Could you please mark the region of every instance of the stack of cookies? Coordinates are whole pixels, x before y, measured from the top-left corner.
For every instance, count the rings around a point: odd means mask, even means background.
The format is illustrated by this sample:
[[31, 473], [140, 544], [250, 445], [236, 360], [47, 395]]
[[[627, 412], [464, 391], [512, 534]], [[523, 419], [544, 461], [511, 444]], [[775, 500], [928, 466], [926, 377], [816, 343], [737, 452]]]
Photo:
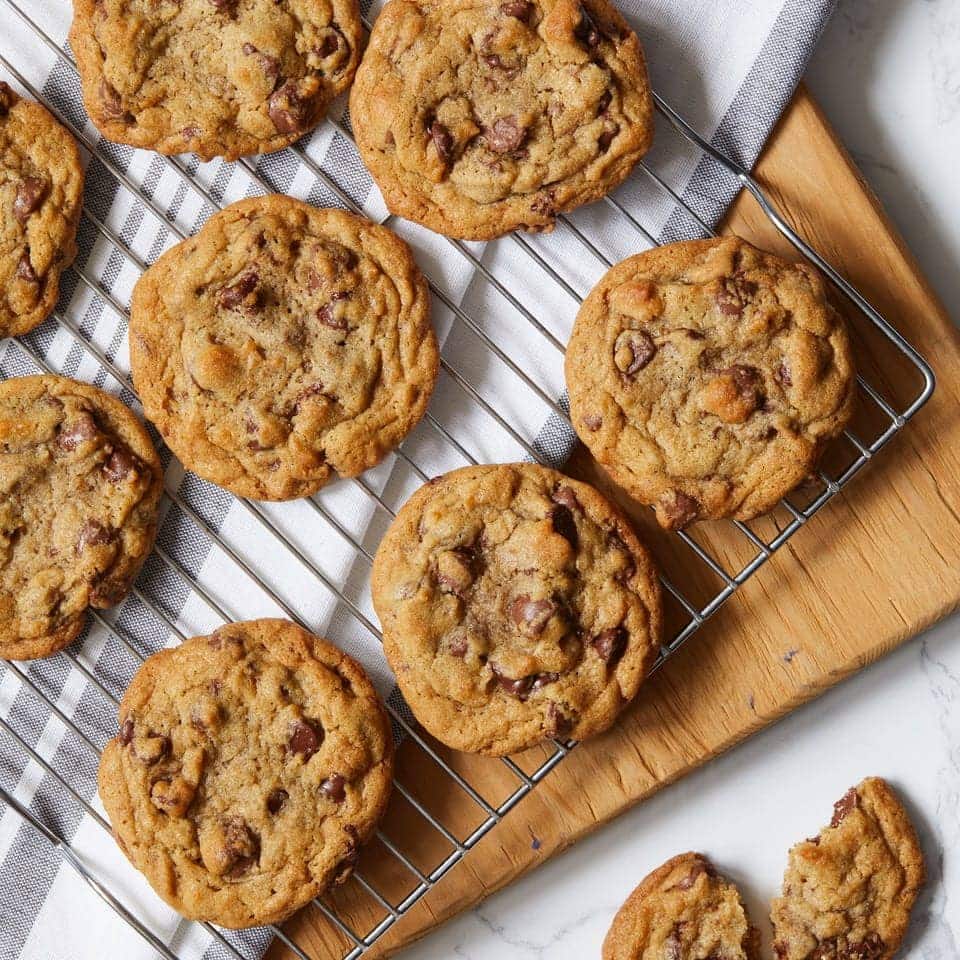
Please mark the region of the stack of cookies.
[[[282, 149], [313, 129], [347, 87], [357, 147], [392, 212], [452, 237], [485, 241], [518, 230], [550, 231], [559, 215], [602, 197], [622, 183], [653, 142], [653, 102], [639, 40], [608, 0], [390, 0], [365, 43], [357, 0], [76, 0], [71, 37], [90, 119], [109, 140], [159, 151], [231, 159]], [[132, 377], [146, 416], [186, 468], [241, 497], [277, 501], [311, 496], [327, 483], [371, 469], [402, 442], [426, 412], [440, 364], [427, 284], [408, 246], [388, 229], [348, 213], [269, 195], [233, 203], [152, 265], [133, 290], [129, 336]], [[133, 679], [120, 707], [119, 732], [103, 753], [99, 787], [119, 844], [165, 900], [186, 916], [238, 927], [278, 921], [347, 876], [388, 803], [393, 745], [382, 704], [359, 666], [326, 641], [285, 620], [232, 624], [151, 657]], [[635, 698], [660, 649], [663, 617], [656, 565], [623, 514], [589, 485], [529, 463], [469, 467], [429, 481], [400, 511], [376, 554], [371, 583], [388, 659], [410, 707], [428, 732], [454, 749], [500, 757], [555, 738], [581, 740], [603, 732]], [[851, 415], [855, 377], [848, 336], [818, 274], [730, 238], [677, 244], [631, 258], [613, 268], [583, 302], [565, 362], [573, 426], [612, 478], [670, 529], [724, 517], [748, 519], [768, 510], [806, 476]], [[80, 634], [87, 610], [121, 602], [153, 544], [163, 478], [150, 437], [131, 411], [101, 391], [60, 377], [10, 379], [0, 386], [1, 481], [0, 656], [20, 659], [52, 655]], [[47, 318], [57, 301], [60, 274], [73, 260], [84, 176], [75, 144], [49, 113], [0, 86], [2, 334], [22, 334]], [[722, 934], [747, 952], [749, 937], [735, 891], [695, 856], [663, 867], [636, 896], [644, 902], [663, 888], [694, 905], [703, 893], [737, 922]]]

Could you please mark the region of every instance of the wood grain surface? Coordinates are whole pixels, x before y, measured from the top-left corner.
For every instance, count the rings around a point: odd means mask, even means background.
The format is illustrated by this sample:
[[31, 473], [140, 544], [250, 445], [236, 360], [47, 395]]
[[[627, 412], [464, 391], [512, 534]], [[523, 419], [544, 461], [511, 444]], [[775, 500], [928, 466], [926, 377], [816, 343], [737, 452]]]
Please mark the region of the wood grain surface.
[[[385, 957], [564, 849], [631, 806], [819, 694], [955, 609], [960, 601], [960, 357], [958, 334], [809, 94], [801, 88], [763, 154], [756, 173], [800, 233], [852, 280], [934, 365], [939, 384], [933, 399], [854, 484], [799, 532], [649, 683], [632, 709], [610, 733], [575, 750], [418, 903], [405, 913], [366, 956]], [[443, 775], [422, 751], [407, 743], [401, 751], [398, 778], [415, 802], [397, 796], [384, 825], [384, 835], [427, 873], [455, 849], [423, 821], [414, 804], [422, 804], [462, 840], [485, 818], [481, 808]], [[706, 594], [714, 589], [709, 572], [691, 566], [689, 550], [652, 528], [650, 516], [616, 493], [581, 450], [569, 470], [613, 492], [631, 512], [669, 574]], [[917, 390], [917, 380], [863, 324], [855, 322], [861, 366], [891, 396], [904, 398]], [[308, 908], [286, 925], [287, 932], [311, 959], [341, 958], [353, 945], [318, 909]], [[378, 840], [361, 857], [361, 873], [395, 904], [415, 889], [417, 883]], [[771, 250], [792, 253], [750, 198], [741, 197], [729, 214], [725, 228]], [[444, 753], [490, 803], [504, 798], [516, 783], [500, 763]], [[354, 930], [366, 933], [387, 914], [353, 881], [329, 899]], [[744, 551], [721, 524], [697, 529], [697, 536], [732, 565]], [[879, 417], [864, 403], [855, 423], [862, 437], [875, 430]], [[269, 955], [274, 960], [295, 955], [278, 941]], [[774, 515], [756, 528], [766, 533], [785, 519]], [[532, 770], [541, 755], [534, 751], [517, 762]], [[850, 452], [836, 451], [837, 466]]]

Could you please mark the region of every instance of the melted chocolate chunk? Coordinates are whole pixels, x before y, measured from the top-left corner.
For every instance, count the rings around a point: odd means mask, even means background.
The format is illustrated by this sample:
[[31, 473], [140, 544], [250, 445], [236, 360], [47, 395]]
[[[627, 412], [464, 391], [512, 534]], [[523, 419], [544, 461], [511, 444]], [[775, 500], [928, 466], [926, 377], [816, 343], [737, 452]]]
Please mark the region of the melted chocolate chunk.
[[497, 119], [492, 126], [485, 128], [483, 133], [485, 142], [490, 150], [500, 155], [509, 154], [518, 150], [526, 139], [527, 133], [515, 116], [510, 115]]
[[834, 804], [834, 811], [830, 826], [837, 827], [855, 809], [859, 807], [859, 797], [855, 788], [851, 788], [843, 797]]
[[127, 717], [119, 727], [118, 738], [121, 744], [125, 746], [130, 744], [134, 736], [135, 728], [132, 718]]
[[250, 270], [240, 276], [236, 282], [221, 289], [219, 293], [218, 300], [220, 307], [224, 309], [255, 308], [256, 304], [255, 293], [259, 284], [259, 274], [254, 270]]
[[47, 185], [44, 180], [34, 177], [26, 177], [18, 186], [13, 206], [13, 214], [19, 223], [24, 224], [35, 211], [41, 206], [47, 191]]
[[622, 656], [626, 648], [628, 639], [628, 632], [621, 626], [606, 629], [595, 636], [591, 641], [591, 645], [604, 662], [611, 666], [615, 665]]
[[500, 12], [506, 16], [515, 18], [525, 23], [529, 23], [532, 14], [535, 8], [534, 4], [528, 0], [508, 0], [500, 5]]
[[555, 606], [552, 601], [544, 599], [534, 600], [525, 594], [515, 598], [510, 608], [510, 615], [515, 624], [521, 628], [525, 628], [535, 635], [541, 633], [555, 610]]
[[438, 121], [434, 120], [428, 125], [428, 135], [441, 159], [448, 162], [452, 158], [454, 142], [453, 138], [448, 129]]
[[95, 519], [87, 519], [80, 530], [77, 545], [77, 553], [81, 552], [89, 546], [103, 545], [112, 542], [115, 533]]
[[700, 504], [696, 499], [678, 490], [675, 490], [661, 499], [661, 507], [665, 515], [674, 529], [681, 529], [698, 518], [700, 510]]
[[268, 796], [266, 802], [267, 810], [271, 815], [275, 815], [281, 811], [289, 796], [287, 791], [278, 788], [272, 791]]
[[299, 720], [291, 726], [288, 744], [288, 748], [292, 753], [301, 755], [306, 763], [316, 752], [324, 740], [324, 735], [322, 727], [307, 720]]
[[346, 780], [340, 773], [335, 773], [321, 781], [319, 788], [320, 792], [330, 799], [337, 803], [343, 802], [346, 797], [345, 788]]
[[279, 87], [270, 97], [268, 103], [268, 114], [279, 134], [287, 134], [303, 132], [309, 124], [310, 118], [310, 103], [299, 95], [296, 84], [292, 80]]
[[650, 364], [657, 352], [657, 347], [651, 336], [644, 331], [631, 329], [623, 331], [617, 338], [614, 347], [614, 362], [620, 372], [626, 377], [632, 376]]
[[104, 472], [108, 480], [112, 483], [118, 483], [137, 470], [140, 462], [136, 456], [124, 446], [113, 451], [104, 466]]
[[76, 420], [62, 425], [57, 436], [57, 446], [65, 451], [71, 452], [83, 443], [96, 437], [99, 431], [94, 418], [89, 413], [81, 413]]

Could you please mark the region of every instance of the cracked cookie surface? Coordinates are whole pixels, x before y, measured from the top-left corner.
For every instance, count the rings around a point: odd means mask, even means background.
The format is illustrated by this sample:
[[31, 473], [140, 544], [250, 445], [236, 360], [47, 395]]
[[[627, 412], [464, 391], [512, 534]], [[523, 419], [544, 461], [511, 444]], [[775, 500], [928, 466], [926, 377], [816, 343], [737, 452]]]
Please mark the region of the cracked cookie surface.
[[717, 873], [707, 858], [697, 853], [686, 853], [673, 858], [648, 875], [632, 893], [619, 910], [604, 941], [602, 952], [602, 960], [760, 960], [758, 931], [750, 923], [737, 888]]
[[0, 82], [0, 287], [4, 292], [0, 307], [0, 337], [23, 335], [47, 318], [57, 304], [61, 273], [76, 257], [76, 233], [82, 205], [84, 173], [78, 149], [73, 138], [42, 105], [19, 97], [6, 83]]
[[391, 211], [446, 235], [476, 240], [495, 238], [518, 228], [551, 230], [557, 214], [598, 199], [620, 185], [653, 141], [652, 100], [640, 41], [613, 6], [603, 0], [391, 0], [377, 19], [350, 98], [352, 122], [361, 156], [379, 186]]
[[293, 143], [323, 119], [332, 100], [351, 84], [364, 38], [356, 0], [75, 0], [70, 40], [81, 76], [86, 111], [107, 139], [172, 155], [192, 151], [207, 160], [220, 155], [232, 161], [243, 155], [273, 152]]
[[119, 734], [105, 746], [98, 774], [100, 794], [121, 848], [166, 902], [185, 916], [236, 929], [280, 921], [331, 886], [346, 879], [387, 805], [392, 781], [393, 745], [389, 722], [375, 690], [358, 664], [331, 644], [286, 620], [260, 620], [226, 625], [207, 637], [195, 637], [149, 658], [134, 677], [119, 707]]
[[732, 517], [745, 521], [767, 511], [810, 474], [827, 442], [842, 433], [853, 412], [856, 378], [850, 343], [843, 319], [829, 302], [824, 281], [813, 267], [785, 262], [734, 237], [663, 246], [616, 264], [597, 284], [580, 309], [567, 350], [565, 366], [573, 427], [593, 455], [633, 497], [654, 507], [660, 525], [672, 530], [698, 520]]
[[778, 960], [889, 960], [896, 954], [908, 927], [909, 915], [925, 876], [923, 857], [914, 828], [894, 791], [881, 778], [868, 778], [849, 791], [835, 805], [832, 821], [818, 836], [800, 843], [791, 849], [782, 894], [772, 905], [771, 917], [774, 927], [774, 949]]
[[498, 755], [516, 752], [551, 737], [582, 739], [606, 730], [637, 693], [657, 653], [661, 629], [661, 598], [653, 562], [624, 517], [593, 488], [547, 468], [529, 464], [467, 467], [426, 483], [403, 507], [378, 548], [372, 575], [372, 596], [384, 630], [384, 649], [401, 690], [420, 723], [435, 737], [458, 750]]
[[199, 233], [165, 253], [138, 281], [131, 303], [130, 342], [132, 374], [146, 414], [187, 468], [241, 496], [275, 501], [309, 496], [337, 475], [351, 477], [375, 465], [407, 435], [424, 413], [437, 377], [439, 354], [431, 323], [429, 292], [406, 244], [387, 229], [343, 211], [318, 209], [288, 197], [271, 196], [237, 202], [211, 218]]
[[70, 643], [82, 631], [88, 607], [107, 608], [122, 601], [154, 542], [162, 480], [162, 469], [148, 434], [134, 414], [118, 400], [92, 386], [56, 376], [33, 376], [7, 379], [0, 384], [0, 657], [23, 659], [48, 656]]

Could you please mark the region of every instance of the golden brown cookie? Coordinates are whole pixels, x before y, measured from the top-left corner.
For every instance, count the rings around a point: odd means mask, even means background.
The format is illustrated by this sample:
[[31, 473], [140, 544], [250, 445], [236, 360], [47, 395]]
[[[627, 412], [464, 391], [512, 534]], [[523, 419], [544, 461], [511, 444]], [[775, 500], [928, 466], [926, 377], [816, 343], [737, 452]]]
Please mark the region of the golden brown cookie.
[[74, 0], [74, 18], [69, 37], [81, 75], [85, 107], [94, 123], [107, 139], [168, 154], [194, 152], [205, 160], [219, 155], [233, 161], [241, 156], [277, 151], [299, 139], [324, 118], [332, 100], [350, 85], [359, 59], [363, 37], [357, 0]]
[[778, 960], [889, 960], [896, 954], [907, 930], [910, 912], [925, 876], [922, 852], [906, 811], [889, 785], [880, 778], [868, 778], [846, 793], [836, 804], [831, 824], [813, 838], [799, 843], [791, 849], [782, 894], [772, 905], [775, 952]]
[[603, 945], [602, 960], [760, 960], [759, 933], [749, 922], [739, 893], [735, 886], [717, 873], [710, 862], [699, 853], [686, 853], [673, 858], [648, 875], [632, 893], [617, 913]]
[[4, 290], [0, 307], [0, 337], [23, 335], [38, 325], [53, 311], [58, 299], [61, 272], [76, 258], [76, 233], [82, 205], [84, 170], [75, 140], [41, 104], [20, 98], [6, 83], [0, 82], [0, 289]]
[[213, 216], [199, 233], [165, 253], [137, 282], [131, 303], [130, 344], [132, 374], [146, 414], [186, 467], [241, 496], [281, 501], [314, 493], [337, 475], [351, 477], [375, 465], [408, 434], [425, 412], [437, 375], [440, 356], [430, 320], [430, 294], [406, 244], [385, 228], [343, 211], [318, 209], [288, 197], [270, 196], [240, 201]]
[[331, 886], [348, 878], [357, 860], [359, 848], [373, 833], [389, 799], [393, 765], [391, 726], [373, 687], [359, 665], [328, 642], [285, 620], [259, 620], [225, 626], [208, 637], [197, 637], [150, 657], [135, 675], [120, 704], [118, 734], [104, 749], [99, 771], [99, 791], [120, 847], [163, 899], [184, 916], [236, 928], [279, 922]]
[[70, 643], [82, 631], [88, 607], [107, 608], [122, 601], [154, 542], [162, 480], [161, 465], [146, 430], [132, 412], [118, 400], [92, 386], [57, 376], [28, 376], [0, 381], [0, 657], [17, 660], [48, 656]]
[[435, 737], [456, 749], [493, 755], [514, 753], [550, 737], [583, 739], [606, 730], [636, 694], [658, 652], [661, 629], [661, 597], [653, 562], [624, 517], [592, 487], [535, 464], [466, 467], [430, 481], [404, 505], [378, 548], [372, 575], [372, 598], [383, 627], [385, 652], [402, 692], [420, 723]]
[[493, 238], [517, 229], [552, 230], [557, 214], [601, 198], [622, 183], [652, 143], [653, 107], [643, 54], [638, 39], [613, 5], [601, 0], [392, 0], [377, 19], [350, 98], [351, 117], [361, 156], [382, 191], [391, 211], [446, 235], [477, 240]]
[[661, 526], [675, 530], [697, 520], [727, 517], [747, 520], [767, 511], [811, 473], [826, 443], [841, 433], [852, 415], [857, 377], [844, 320], [829, 302], [823, 278], [812, 266], [785, 262], [734, 237], [676, 243], [632, 257], [610, 269], [583, 303], [568, 346], [565, 367], [573, 427], [593, 455], [632, 496], [654, 507]]

